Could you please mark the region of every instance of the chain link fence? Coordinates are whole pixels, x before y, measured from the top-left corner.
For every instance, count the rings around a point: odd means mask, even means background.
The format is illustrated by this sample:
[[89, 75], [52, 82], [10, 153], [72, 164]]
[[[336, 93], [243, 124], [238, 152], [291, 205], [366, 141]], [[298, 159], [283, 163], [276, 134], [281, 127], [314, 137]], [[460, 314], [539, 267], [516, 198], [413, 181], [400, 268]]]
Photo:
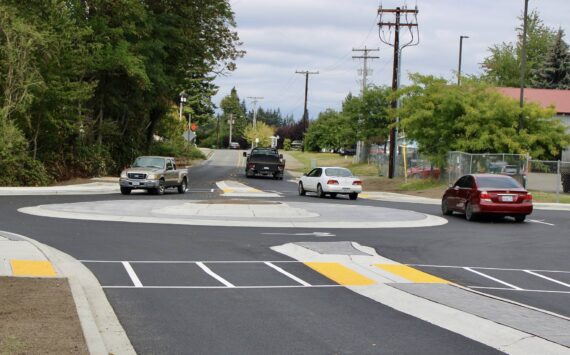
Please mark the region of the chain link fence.
[[[408, 147], [401, 145], [398, 149], [398, 153], [396, 156], [396, 161], [394, 175], [397, 177], [405, 177], [412, 179], [422, 179], [433, 178], [438, 179], [440, 176], [439, 168], [435, 167], [428, 159], [421, 155], [419, 153], [416, 148], [412, 146]], [[389, 170], [389, 155], [386, 151], [384, 145], [371, 145], [368, 150], [367, 158], [368, 164], [372, 164], [378, 166], [380, 176], [388, 176]]]

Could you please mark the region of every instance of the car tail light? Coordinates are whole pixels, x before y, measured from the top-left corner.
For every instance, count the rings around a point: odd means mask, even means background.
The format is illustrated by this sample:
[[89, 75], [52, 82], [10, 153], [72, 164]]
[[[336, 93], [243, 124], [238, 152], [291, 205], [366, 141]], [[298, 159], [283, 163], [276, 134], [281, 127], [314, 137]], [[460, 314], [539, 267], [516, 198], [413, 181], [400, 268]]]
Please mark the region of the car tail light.
[[533, 198], [531, 193], [527, 193], [525, 197], [524, 196], [524, 201], [531, 202], [532, 202]]
[[248, 165], [248, 169], [255, 169], [255, 164], [253, 163], [249, 163]]
[[340, 183], [336, 180], [328, 180], [327, 183], [327, 185], [337, 185]]
[[482, 191], [480, 194], [480, 199], [483, 201], [488, 202], [492, 202], [491, 197], [489, 193], [485, 191]]
[[362, 181], [358, 180], [357, 180], [353, 182], [353, 185], [362, 185]]

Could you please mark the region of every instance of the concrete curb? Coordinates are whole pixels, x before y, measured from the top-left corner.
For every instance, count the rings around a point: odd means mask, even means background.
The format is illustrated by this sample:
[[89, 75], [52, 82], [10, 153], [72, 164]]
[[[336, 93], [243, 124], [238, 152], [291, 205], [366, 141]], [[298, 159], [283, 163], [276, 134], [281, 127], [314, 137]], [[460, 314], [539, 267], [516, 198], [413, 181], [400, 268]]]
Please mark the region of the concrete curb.
[[[376, 264], [400, 264], [394, 261], [378, 255], [374, 249], [351, 242], [353, 249], [368, 255], [324, 254], [306, 248], [295, 242], [273, 247], [270, 249], [302, 262], [337, 262], [370, 279], [375, 280], [376, 284], [368, 286], [346, 286], [352, 291], [394, 309], [494, 348], [510, 354], [532, 354], [536, 353], [561, 354], [570, 354], [570, 349], [553, 341], [538, 336], [456, 308], [428, 299], [400, 289], [394, 286], [405, 284], [411, 285], [410, 282], [372, 266]], [[452, 284], [444, 286], [459, 287]], [[471, 291], [460, 288], [467, 292]]]
[[87, 267], [73, 257], [54, 248], [24, 236], [15, 235], [33, 245], [45, 255], [52, 263], [58, 274], [68, 279], [84, 335], [90, 354], [136, 354], [132, 345], [105, 295], [101, 286], [96, 278]]

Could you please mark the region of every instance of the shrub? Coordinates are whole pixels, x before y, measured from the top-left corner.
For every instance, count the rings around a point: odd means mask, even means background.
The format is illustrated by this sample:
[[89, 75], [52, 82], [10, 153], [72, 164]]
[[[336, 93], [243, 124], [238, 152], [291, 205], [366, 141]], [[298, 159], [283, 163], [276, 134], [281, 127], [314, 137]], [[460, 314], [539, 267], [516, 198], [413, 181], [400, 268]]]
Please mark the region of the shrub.
[[291, 150], [291, 139], [287, 138], [284, 141], [283, 146], [284, 150], [289, 151]]
[[191, 159], [206, 159], [202, 152], [193, 145], [189, 145], [186, 141], [181, 138], [179, 139], [172, 139], [167, 141], [161, 142], [154, 142], [149, 150], [149, 154], [155, 155], [175, 157], [182, 158]]

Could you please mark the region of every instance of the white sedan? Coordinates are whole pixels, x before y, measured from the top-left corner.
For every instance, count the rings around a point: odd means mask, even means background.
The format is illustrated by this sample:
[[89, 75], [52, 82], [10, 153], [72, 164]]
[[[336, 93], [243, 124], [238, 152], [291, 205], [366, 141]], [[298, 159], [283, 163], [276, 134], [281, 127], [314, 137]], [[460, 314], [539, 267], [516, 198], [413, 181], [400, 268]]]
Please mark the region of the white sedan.
[[327, 194], [334, 198], [338, 194], [347, 194], [351, 200], [357, 200], [358, 194], [362, 192], [362, 181], [353, 175], [351, 171], [345, 168], [339, 167], [320, 167], [312, 170], [307, 174], [304, 174], [300, 179], [298, 187], [299, 195], [303, 196], [308, 192], [316, 192], [319, 197], [323, 197]]

